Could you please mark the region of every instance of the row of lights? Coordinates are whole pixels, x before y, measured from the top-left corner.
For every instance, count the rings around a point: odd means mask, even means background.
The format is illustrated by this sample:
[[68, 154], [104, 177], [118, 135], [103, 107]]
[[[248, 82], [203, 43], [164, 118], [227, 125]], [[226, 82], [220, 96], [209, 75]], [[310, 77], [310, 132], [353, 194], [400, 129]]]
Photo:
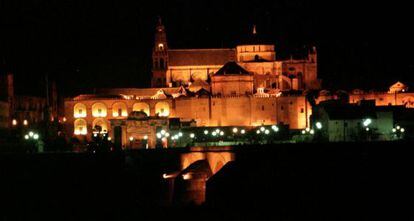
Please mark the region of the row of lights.
[[[15, 119], [12, 120], [12, 125], [15, 126], [19, 125], [18, 124], [18, 121]], [[23, 124], [24, 126], [28, 126], [28, 120], [24, 119], [26, 120], [23, 120]]]
[[404, 133], [405, 132], [405, 128], [401, 127], [398, 125], [394, 128], [392, 128], [392, 132], [395, 133], [399, 132]]
[[29, 133], [24, 136], [25, 140], [33, 139], [34, 140], [38, 140], [39, 138], [39, 134], [35, 133], [32, 131], [29, 132]]

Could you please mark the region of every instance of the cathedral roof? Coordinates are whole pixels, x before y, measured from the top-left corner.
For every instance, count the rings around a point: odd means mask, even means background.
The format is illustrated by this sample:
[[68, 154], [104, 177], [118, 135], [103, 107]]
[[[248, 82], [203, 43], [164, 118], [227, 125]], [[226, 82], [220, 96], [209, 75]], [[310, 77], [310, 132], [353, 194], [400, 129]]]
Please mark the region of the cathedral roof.
[[226, 62], [234, 60], [235, 54], [235, 49], [171, 49], [168, 51], [169, 59], [169, 66], [192, 66], [215, 65], [224, 65]]
[[216, 72], [213, 76], [234, 75], [253, 75], [235, 62], [227, 62], [222, 68]]

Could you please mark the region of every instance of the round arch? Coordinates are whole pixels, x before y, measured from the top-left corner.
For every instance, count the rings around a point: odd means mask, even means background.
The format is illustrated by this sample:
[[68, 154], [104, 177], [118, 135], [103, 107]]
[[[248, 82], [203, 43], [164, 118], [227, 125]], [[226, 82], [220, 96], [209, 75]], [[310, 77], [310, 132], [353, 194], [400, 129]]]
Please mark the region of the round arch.
[[78, 119], [74, 121], [74, 134], [77, 135], [86, 135], [87, 133], [87, 124], [86, 120], [82, 119]]
[[77, 118], [82, 118], [87, 116], [87, 110], [86, 105], [85, 105], [82, 103], [79, 103], [75, 104], [73, 111], [74, 111], [74, 117]]
[[100, 131], [103, 132], [107, 133], [108, 131], [108, 123], [105, 119], [101, 118], [98, 118], [94, 120], [92, 124], [92, 126], [93, 130], [96, 126], [100, 126], [102, 130]]
[[170, 110], [169, 103], [164, 101], [163, 101], [156, 103], [155, 108], [155, 114], [159, 116], [166, 117], [170, 115]]
[[142, 102], [138, 102], [140, 103], [135, 103], [133, 106], [132, 111], [140, 111], [144, 112], [148, 116], [150, 116], [150, 108], [149, 104]]
[[112, 106], [112, 116], [115, 117], [127, 117], [128, 115], [127, 109], [127, 105], [125, 103], [121, 102], [115, 102]]
[[92, 105], [92, 116], [95, 117], [106, 117], [107, 115], [107, 108], [105, 104], [98, 102], [100, 103], [96, 103]]

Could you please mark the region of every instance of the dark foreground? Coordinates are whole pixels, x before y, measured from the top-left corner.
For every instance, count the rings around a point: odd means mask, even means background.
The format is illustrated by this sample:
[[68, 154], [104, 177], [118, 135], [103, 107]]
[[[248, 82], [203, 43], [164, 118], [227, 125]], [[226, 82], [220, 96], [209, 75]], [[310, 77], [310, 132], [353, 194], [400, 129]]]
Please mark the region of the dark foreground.
[[241, 219], [246, 220], [303, 220], [307, 219], [330, 220], [369, 220], [381, 218], [409, 220], [414, 218], [412, 211], [414, 194], [413, 167], [414, 145], [407, 143], [373, 143], [369, 144], [315, 144], [263, 146], [259, 147], [242, 147], [236, 150], [237, 161], [226, 166], [207, 182], [207, 201], [203, 206], [183, 205], [168, 206], [162, 200], [165, 193], [160, 175], [176, 166], [174, 159], [181, 150], [169, 150], [139, 151], [123, 155], [53, 154], [21, 155], [6, 154], [0, 155], [0, 183], [1, 220], [96, 220], [100, 219], [123, 220], [152, 220], [156, 219], [205, 220]]

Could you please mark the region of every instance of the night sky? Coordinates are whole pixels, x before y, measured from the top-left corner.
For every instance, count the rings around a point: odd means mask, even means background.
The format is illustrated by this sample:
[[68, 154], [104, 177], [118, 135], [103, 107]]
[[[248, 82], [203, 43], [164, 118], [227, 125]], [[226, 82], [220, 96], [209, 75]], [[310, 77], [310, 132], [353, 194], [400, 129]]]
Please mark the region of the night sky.
[[148, 87], [150, 78], [151, 51], [157, 15], [161, 15], [166, 26], [169, 46], [173, 48], [184, 48], [235, 47], [237, 42], [248, 35], [253, 24], [257, 24], [259, 35], [276, 45], [277, 53], [279, 58], [289, 57], [289, 53], [297, 53], [306, 45], [317, 45], [319, 54], [319, 76], [324, 80], [324, 87], [334, 89], [364, 88], [365, 89], [384, 88], [396, 80], [414, 83], [414, 56], [412, 8], [407, 3], [389, 2], [331, 1], [331, 3], [300, 0], [266, 1], [206, 1], [97, 1], [75, 0], [71, 1], [17, 0], [0, 0], [0, 58], [6, 62], [6, 68], [15, 73], [17, 93], [21, 93], [42, 95], [44, 86], [44, 75], [47, 74], [58, 83], [59, 91], [62, 95], [67, 96], [90, 91], [99, 87]]

